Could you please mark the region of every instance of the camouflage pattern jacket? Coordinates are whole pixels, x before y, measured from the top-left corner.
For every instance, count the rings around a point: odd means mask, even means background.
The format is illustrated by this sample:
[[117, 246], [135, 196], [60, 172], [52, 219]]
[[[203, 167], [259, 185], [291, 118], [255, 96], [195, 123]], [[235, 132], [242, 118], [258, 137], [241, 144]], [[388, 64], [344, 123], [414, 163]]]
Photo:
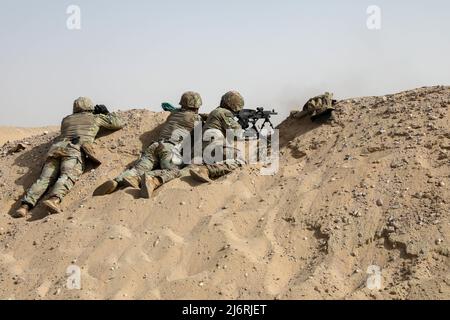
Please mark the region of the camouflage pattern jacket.
[[81, 150], [82, 146], [91, 146], [101, 128], [112, 130], [117, 130], [122, 129], [125, 125], [122, 119], [117, 114], [113, 113], [106, 115], [100, 114], [96, 115], [90, 112], [83, 112], [70, 115], [63, 119], [61, 126], [61, 133], [56, 143], [51, 146], [48, 156], [57, 158], [62, 157], [81, 157]]
[[176, 144], [180, 143], [182, 139], [187, 135], [189, 135], [194, 128], [196, 122], [201, 122], [202, 120], [199, 114], [191, 110], [181, 109], [180, 111], [174, 112], [169, 116], [164, 125], [160, 134], [160, 141], [164, 141], [169, 142]]
[[204, 132], [210, 129], [214, 129], [218, 130], [222, 132], [225, 137], [226, 135], [226, 131], [231, 130], [235, 131], [235, 134], [238, 135], [237, 132], [242, 129], [241, 125], [236, 121], [233, 113], [229, 110], [224, 108], [218, 107], [210, 113], [206, 121], [204, 128]]

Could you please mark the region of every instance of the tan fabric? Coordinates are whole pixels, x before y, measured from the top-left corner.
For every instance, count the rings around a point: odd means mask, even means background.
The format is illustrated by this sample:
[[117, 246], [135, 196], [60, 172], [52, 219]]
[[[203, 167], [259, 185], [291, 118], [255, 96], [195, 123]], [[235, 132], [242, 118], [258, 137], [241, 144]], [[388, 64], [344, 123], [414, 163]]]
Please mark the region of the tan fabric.
[[124, 125], [121, 119], [116, 114], [102, 115], [95, 115], [91, 113], [84, 112], [71, 115], [65, 118], [62, 123], [61, 130], [61, 134], [58, 141], [52, 145], [47, 155], [47, 158], [40, 177], [27, 192], [22, 202], [34, 207], [39, 200], [50, 186], [54, 184], [49, 196], [55, 196], [62, 200], [71, 189], [82, 174], [85, 166], [85, 159], [81, 150], [82, 146], [89, 145], [94, 141], [98, 131], [102, 128], [113, 130], [121, 129]]
[[93, 103], [91, 99], [86, 97], [81, 97], [77, 99], [76, 99], [73, 104], [73, 113], [78, 113], [85, 112], [94, 111], [94, 107]]
[[316, 116], [321, 114], [329, 110], [334, 110], [333, 101], [333, 94], [331, 93], [326, 92], [325, 94], [311, 98], [308, 101], [303, 108], [303, 112], [304, 111], [308, 113], [312, 116]]
[[107, 115], [100, 114], [98, 115], [88, 112], [84, 112], [71, 115], [63, 119], [61, 126], [61, 131], [60, 140], [71, 140], [79, 138], [80, 140], [80, 144], [88, 143], [92, 143], [97, 135], [101, 127], [102, 128], [113, 130], [117, 130], [124, 127], [124, 123], [119, 116], [114, 113]]
[[[220, 107], [218, 107], [210, 113], [204, 127], [204, 132], [210, 129], [216, 129], [221, 131], [224, 136], [226, 136], [226, 130], [241, 130], [242, 128], [240, 124], [235, 120], [234, 115], [230, 110]], [[238, 135], [237, 131], [235, 135]]]
[[190, 91], [183, 94], [179, 103], [182, 107], [190, 109], [198, 110], [201, 106], [203, 102], [202, 101], [200, 94], [197, 93], [192, 91]]
[[181, 133], [189, 134], [194, 128], [196, 122], [201, 121], [201, 117], [195, 112], [190, 110], [180, 110], [182, 111], [175, 112], [170, 115], [164, 125], [160, 135], [160, 140], [170, 141], [174, 143], [180, 143], [177, 139]]
[[242, 110], [245, 104], [244, 100], [242, 96], [239, 92], [235, 91], [232, 91], [228, 92], [222, 97], [220, 107], [228, 109], [234, 112], [238, 112]]

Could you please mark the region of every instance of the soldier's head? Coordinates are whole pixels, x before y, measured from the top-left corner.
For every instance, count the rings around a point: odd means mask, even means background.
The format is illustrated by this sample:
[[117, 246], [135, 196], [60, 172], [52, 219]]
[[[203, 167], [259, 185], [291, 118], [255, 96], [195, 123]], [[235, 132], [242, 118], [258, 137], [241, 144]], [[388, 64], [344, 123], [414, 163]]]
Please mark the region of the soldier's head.
[[202, 105], [202, 99], [199, 93], [191, 91], [188, 91], [183, 94], [179, 103], [182, 108], [185, 109], [196, 111], [198, 112], [199, 109]]
[[76, 99], [73, 104], [73, 113], [89, 112], [93, 112], [94, 110], [94, 105], [91, 99], [86, 97], [81, 97], [77, 99]]
[[243, 109], [244, 105], [244, 100], [242, 96], [239, 92], [235, 91], [232, 91], [228, 92], [223, 96], [221, 100], [220, 107], [225, 108], [235, 113], [239, 112]]

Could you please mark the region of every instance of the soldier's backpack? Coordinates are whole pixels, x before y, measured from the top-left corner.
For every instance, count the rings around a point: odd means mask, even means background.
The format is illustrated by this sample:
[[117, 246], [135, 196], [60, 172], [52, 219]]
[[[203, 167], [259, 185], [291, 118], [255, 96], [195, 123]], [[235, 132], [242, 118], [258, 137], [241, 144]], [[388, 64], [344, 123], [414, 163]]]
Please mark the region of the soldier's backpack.
[[311, 116], [311, 120], [314, 121], [319, 118], [324, 116], [331, 115], [332, 111], [335, 110], [335, 105], [338, 101], [333, 99], [333, 93], [326, 92], [325, 94], [314, 97], [308, 100], [308, 102], [304, 105], [303, 109], [303, 113], [305, 113]]

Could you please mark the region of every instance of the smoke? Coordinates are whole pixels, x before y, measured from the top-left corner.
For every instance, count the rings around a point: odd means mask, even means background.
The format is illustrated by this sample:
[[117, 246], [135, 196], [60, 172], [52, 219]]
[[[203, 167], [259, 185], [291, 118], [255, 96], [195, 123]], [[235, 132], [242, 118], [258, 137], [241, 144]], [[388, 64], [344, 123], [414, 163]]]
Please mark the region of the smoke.
[[304, 3], [297, 1], [233, 1], [226, 2], [194, 0], [189, 2], [173, 1], [155, 3], [144, 1], [132, 5], [119, 1], [78, 1], [82, 17], [81, 30], [66, 30], [66, 5], [44, 0], [21, 8], [20, 1], [6, 1], [0, 16], [0, 36], [2, 40], [0, 84], [0, 125], [35, 126], [57, 124], [71, 109], [72, 101], [79, 96], [90, 96], [97, 103], [105, 104], [112, 109], [147, 108], [159, 112], [161, 102], [166, 101], [176, 104], [184, 91], [193, 90], [201, 93], [204, 101], [203, 113], [210, 111], [218, 105], [222, 94], [231, 89], [240, 91], [244, 95], [247, 108], [262, 107], [276, 110], [281, 114], [274, 119], [277, 124], [293, 110], [299, 110], [310, 97], [330, 91], [339, 99], [358, 96], [380, 95], [422, 86], [450, 83], [450, 44], [447, 39], [450, 22], [444, 13], [450, 11], [450, 3], [436, 0], [424, 10], [420, 1], [378, 1], [382, 14], [381, 30], [369, 30], [366, 26], [368, 1], [323, 1]]

